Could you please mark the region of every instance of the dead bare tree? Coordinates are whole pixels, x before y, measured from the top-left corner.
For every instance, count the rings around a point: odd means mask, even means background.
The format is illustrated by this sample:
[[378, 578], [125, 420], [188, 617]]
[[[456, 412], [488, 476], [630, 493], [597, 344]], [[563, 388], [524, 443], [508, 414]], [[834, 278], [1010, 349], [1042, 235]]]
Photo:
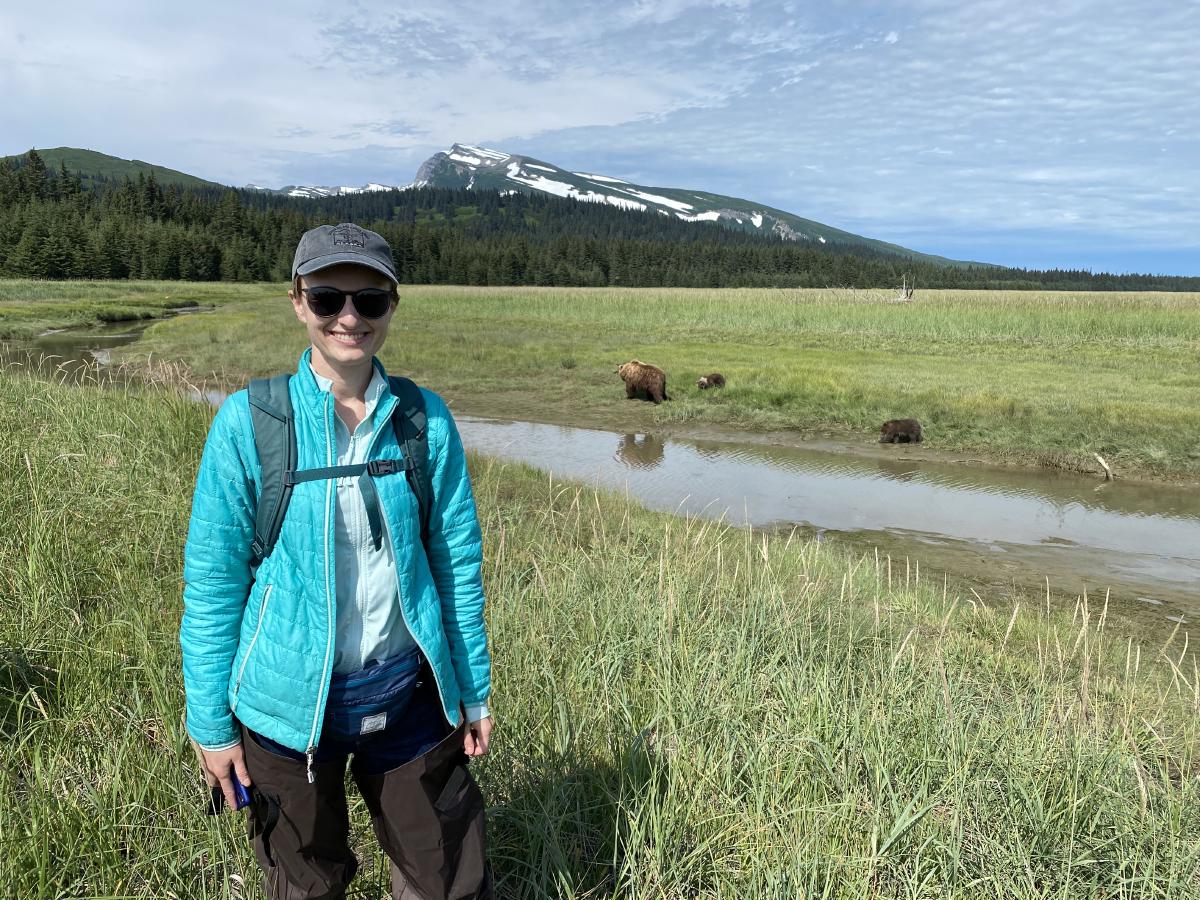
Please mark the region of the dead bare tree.
[[910, 287], [907, 282], [907, 275], [902, 275], [902, 285], [899, 295], [891, 299], [891, 302], [912, 302], [914, 299], [915, 285], [916, 281], [915, 277], [912, 285]]

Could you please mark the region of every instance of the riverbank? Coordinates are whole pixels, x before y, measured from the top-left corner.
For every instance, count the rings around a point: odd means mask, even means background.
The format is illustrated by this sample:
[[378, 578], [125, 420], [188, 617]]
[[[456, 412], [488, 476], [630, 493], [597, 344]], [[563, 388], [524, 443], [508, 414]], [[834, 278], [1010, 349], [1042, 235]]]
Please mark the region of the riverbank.
[[[1196, 672], [1182, 665], [1183, 640], [1139, 645], [1094, 607], [1059, 616], [1033, 596], [1003, 604], [986, 595], [960, 597], [904, 566], [806, 541], [651, 513], [612, 495], [551, 481], [532, 469], [471, 457], [484, 537], [498, 723], [494, 753], [477, 768], [491, 808], [490, 837], [501, 896], [686, 896], [1195, 897], [1200, 822]], [[178, 644], [180, 557], [192, 482], [211, 411], [170, 387], [62, 385], [13, 372], [0, 380], [0, 465], [11, 475], [0, 495], [0, 683], [0, 793], [14, 799], [0, 809], [0, 878], [17, 896], [229, 896], [257, 877], [239, 819], [201, 814], [202, 788], [182, 732]], [[386, 879], [361, 803], [352, 808], [367, 897], [382, 896]]]

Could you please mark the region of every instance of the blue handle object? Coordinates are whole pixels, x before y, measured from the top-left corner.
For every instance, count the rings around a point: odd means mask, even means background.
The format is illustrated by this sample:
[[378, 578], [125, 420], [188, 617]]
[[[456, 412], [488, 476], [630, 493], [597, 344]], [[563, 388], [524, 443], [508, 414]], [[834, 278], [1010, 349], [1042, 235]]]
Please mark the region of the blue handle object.
[[233, 780], [234, 790], [236, 802], [236, 809], [239, 810], [247, 806], [251, 803], [251, 797], [249, 791], [240, 781], [235, 774]]

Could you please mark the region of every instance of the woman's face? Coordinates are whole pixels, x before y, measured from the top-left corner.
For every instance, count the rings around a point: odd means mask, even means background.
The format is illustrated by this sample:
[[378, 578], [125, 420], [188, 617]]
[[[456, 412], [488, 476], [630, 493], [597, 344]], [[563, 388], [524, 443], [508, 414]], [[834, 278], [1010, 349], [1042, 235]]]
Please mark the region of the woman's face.
[[[353, 370], [369, 365], [372, 358], [383, 345], [396, 304], [392, 304], [381, 318], [371, 319], [360, 317], [350, 299], [345, 299], [339, 313], [329, 318], [321, 318], [315, 315], [306, 301], [304, 292], [293, 290], [288, 292], [297, 318], [305, 325], [313, 350], [313, 362], [327, 371]], [[349, 293], [364, 288], [379, 288], [391, 290], [395, 287], [387, 277], [366, 266], [343, 264], [324, 269], [300, 279], [302, 289], [328, 285]]]

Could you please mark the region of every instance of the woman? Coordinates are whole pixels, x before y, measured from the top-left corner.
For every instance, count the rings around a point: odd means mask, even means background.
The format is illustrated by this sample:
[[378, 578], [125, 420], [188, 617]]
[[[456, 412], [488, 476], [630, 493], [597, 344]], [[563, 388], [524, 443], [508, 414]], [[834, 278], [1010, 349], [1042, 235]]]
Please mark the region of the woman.
[[[487, 708], [490, 666], [483, 615], [480, 531], [460, 440], [452, 418], [439, 396], [388, 376], [376, 358], [397, 305], [397, 279], [390, 249], [380, 235], [349, 223], [308, 230], [296, 249], [289, 297], [311, 343], [292, 378], [256, 384], [229, 397], [213, 421], [198, 474], [185, 557], [184, 615], [181, 626], [188, 732], [199, 749], [206, 778], [234, 808], [234, 781], [253, 789], [249, 826], [270, 898], [341, 898], [358, 865], [349, 847], [344, 775], [347, 762], [372, 815], [376, 835], [392, 861], [393, 896], [465, 898], [492, 896], [484, 854], [483, 800], [464, 763], [487, 752], [492, 724]], [[276, 461], [284, 439], [295, 434], [291, 464]], [[271, 513], [281, 510], [282, 520], [271, 534]]]

